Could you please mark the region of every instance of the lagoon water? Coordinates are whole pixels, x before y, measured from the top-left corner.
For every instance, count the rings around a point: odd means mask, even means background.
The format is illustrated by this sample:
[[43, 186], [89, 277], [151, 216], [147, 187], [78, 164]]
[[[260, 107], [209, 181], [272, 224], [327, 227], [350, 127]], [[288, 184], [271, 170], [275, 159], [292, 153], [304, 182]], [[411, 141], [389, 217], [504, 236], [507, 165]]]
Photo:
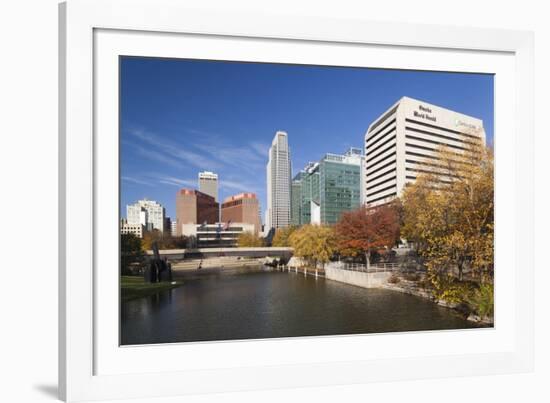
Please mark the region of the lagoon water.
[[388, 290], [363, 288], [288, 272], [262, 272], [258, 273], [210, 276], [195, 280], [189, 280], [181, 287], [150, 297], [123, 302], [121, 308], [121, 345], [267, 338], [388, 332], [471, 328], [477, 326], [463, 319], [455, 312], [418, 297]]

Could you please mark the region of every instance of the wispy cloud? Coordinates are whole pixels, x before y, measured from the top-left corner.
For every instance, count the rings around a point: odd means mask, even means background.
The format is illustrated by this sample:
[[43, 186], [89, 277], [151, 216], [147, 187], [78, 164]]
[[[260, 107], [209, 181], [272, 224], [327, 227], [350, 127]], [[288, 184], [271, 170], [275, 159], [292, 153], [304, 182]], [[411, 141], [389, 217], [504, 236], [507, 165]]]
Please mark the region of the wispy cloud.
[[154, 186], [154, 183], [150, 182], [150, 181], [139, 178], [126, 176], [122, 176], [121, 179], [126, 182], [142, 185], [150, 186]]
[[250, 170], [254, 170], [258, 169], [263, 165], [258, 155], [248, 148], [240, 146], [231, 146], [224, 144], [203, 144], [197, 143], [193, 146], [209, 154], [210, 158], [214, 159], [220, 162], [224, 165], [228, 165], [242, 168]]
[[254, 188], [254, 186], [248, 183], [234, 181], [228, 180], [222, 180], [224, 181], [220, 181], [220, 187], [230, 189], [228, 190], [247, 191], [252, 191]]
[[164, 153], [148, 148], [145, 148], [134, 143], [128, 142], [123, 142], [125, 145], [129, 145], [134, 148], [136, 152], [139, 156], [153, 161], [162, 163], [177, 168], [183, 168], [187, 165], [176, 159], [170, 157]]
[[[147, 149], [146, 153], [155, 154], [150, 158], [155, 158], [160, 161], [173, 165], [175, 161], [178, 165], [182, 166], [182, 163], [190, 164], [202, 169], [218, 169], [219, 165], [202, 155], [189, 150], [185, 146], [175, 143], [153, 133], [138, 129], [134, 129], [129, 132], [137, 138], [153, 147], [152, 151]], [[159, 151], [154, 150], [155, 148]], [[157, 152], [162, 151], [161, 153]]]
[[259, 142], [240, 144], [228, 141], [226, 136], [219, 135], [211, 132], [206, 132], [193, 129], [187, 129], [185, 130], [196, 135], [200, 140], [193, 143], [193, 147], [207, 154], [210, 160], [217, 161], [220, 165], [230, 167], [235, 167], [245, 171], [254, 172], [265, 167], [267, 160], [267, 153], [268, 147]]
[[[177, 174], [185, 169], [187, 177], [190, 173], [187, 169], [191, 166], [216, 172], [220, 175], [220, 188], [230, 191], [256, 191], [263, 186], [265, 167], [269, 145], [257, 141], [241, 144], [236, 144], [230, 141], [225, 137], [209, 132], [187, 128], [182, 131], [187, 133], [185, 144], [181, 144], [173, 138], [167, 138], [151, 131], [133, 128], [127, 132], [137, 140], [133, 141], [123, 141], [135, 149], [139, 156], [177, 168], [178, 172], [174, 171], [168, 175], [156, 174], [149, 175], [154, 182], [179, 187], [191, 187], [196, 188], [198, 184], [196, 179], [177, 178]], [[257, 175], [262, 175], [260, 179]]]
[[267, 144], [262, 143], [258, 142], [253, 142], [248, 145], [252, 148], [252, 149], [258, 153], [262, 158], [267, 159], [268, 157], [269, 145]]
[[169, 176], [164, 176], [157, 179], [161, 183], [171, 185], [178, 187], [196, 187], [197, 185], [197, 180], [185, 179], [181, 179]]

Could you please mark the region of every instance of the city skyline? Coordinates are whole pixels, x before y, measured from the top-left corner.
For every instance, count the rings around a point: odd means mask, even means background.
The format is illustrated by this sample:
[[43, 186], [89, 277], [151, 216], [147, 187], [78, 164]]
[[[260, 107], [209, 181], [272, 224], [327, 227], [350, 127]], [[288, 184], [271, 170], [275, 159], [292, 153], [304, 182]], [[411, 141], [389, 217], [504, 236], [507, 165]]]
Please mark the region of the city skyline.
[[199, 189], [198, 172], [209, 171], [218, 174], [219, 200], [243, 192], [257, 193], [262, 213], [267, 211], [265, 166], [268, 160], [267, 152], [274, 134], [279, 130], [288, 132], [293, 176], [310, 161], [318, 161], [327, 153], [341, 154], [351, 147], [361, 148], [366, 130], [373, 120], [403, 96], [408, 96], [482, 119], [487, 133], [487, 144], [493, 145], [493, 77], [489, 75], [325, 67], [137, 58], [121, 58], [121, 186], [120, 213], [124, 218], [126, 205], [144, 198], [156, 200], [166, 208], [166, 215], [174, 219], [176, 194], [180, 188]]

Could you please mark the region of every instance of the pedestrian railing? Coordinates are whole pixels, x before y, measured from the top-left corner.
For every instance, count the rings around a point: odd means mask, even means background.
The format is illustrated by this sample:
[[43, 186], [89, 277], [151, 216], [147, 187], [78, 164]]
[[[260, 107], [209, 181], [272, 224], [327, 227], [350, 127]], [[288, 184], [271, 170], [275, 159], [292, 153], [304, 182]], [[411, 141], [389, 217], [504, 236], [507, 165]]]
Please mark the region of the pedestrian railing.
[[344, 263], [343, 262], [331, 264], [329, 267], [343, 270], [365, 272], [371, 273], [382, 272], [393, 272], [397, 271], [406, 272], [423, 271], [406, 265], [402, 265], [398, 263], [380, 263], [370, 264], [368, 268], [365, 264], [351, 263]]
[[377, 272], [394, 271], [399, 269], [399, 265], [396, 263], [384, 263], [372, 264], [368, 267], [363, 264], [349, 263], [351, 264], [346, 264], [342, 265], [338, 268], [351, 271], [370, 272]]

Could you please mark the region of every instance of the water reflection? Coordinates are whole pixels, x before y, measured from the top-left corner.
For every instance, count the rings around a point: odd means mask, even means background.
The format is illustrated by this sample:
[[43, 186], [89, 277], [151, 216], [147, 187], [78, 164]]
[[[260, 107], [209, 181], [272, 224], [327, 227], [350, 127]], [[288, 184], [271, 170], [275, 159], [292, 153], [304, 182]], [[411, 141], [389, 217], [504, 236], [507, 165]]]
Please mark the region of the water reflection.
[[147, 298], [137, 299], [123, 303], [121, 311], [121, 344], [138, 344], [302, 336], [348, 334], [417, 330], [454, 329], [476, 327], [452, 311], [438, 306], [421, 298], [387, 290], [365, 289], [322, 279], [306, 278], [299, 274], [274, 272], [264, 273], [214, 276], [186, 282], [184, 286]]

